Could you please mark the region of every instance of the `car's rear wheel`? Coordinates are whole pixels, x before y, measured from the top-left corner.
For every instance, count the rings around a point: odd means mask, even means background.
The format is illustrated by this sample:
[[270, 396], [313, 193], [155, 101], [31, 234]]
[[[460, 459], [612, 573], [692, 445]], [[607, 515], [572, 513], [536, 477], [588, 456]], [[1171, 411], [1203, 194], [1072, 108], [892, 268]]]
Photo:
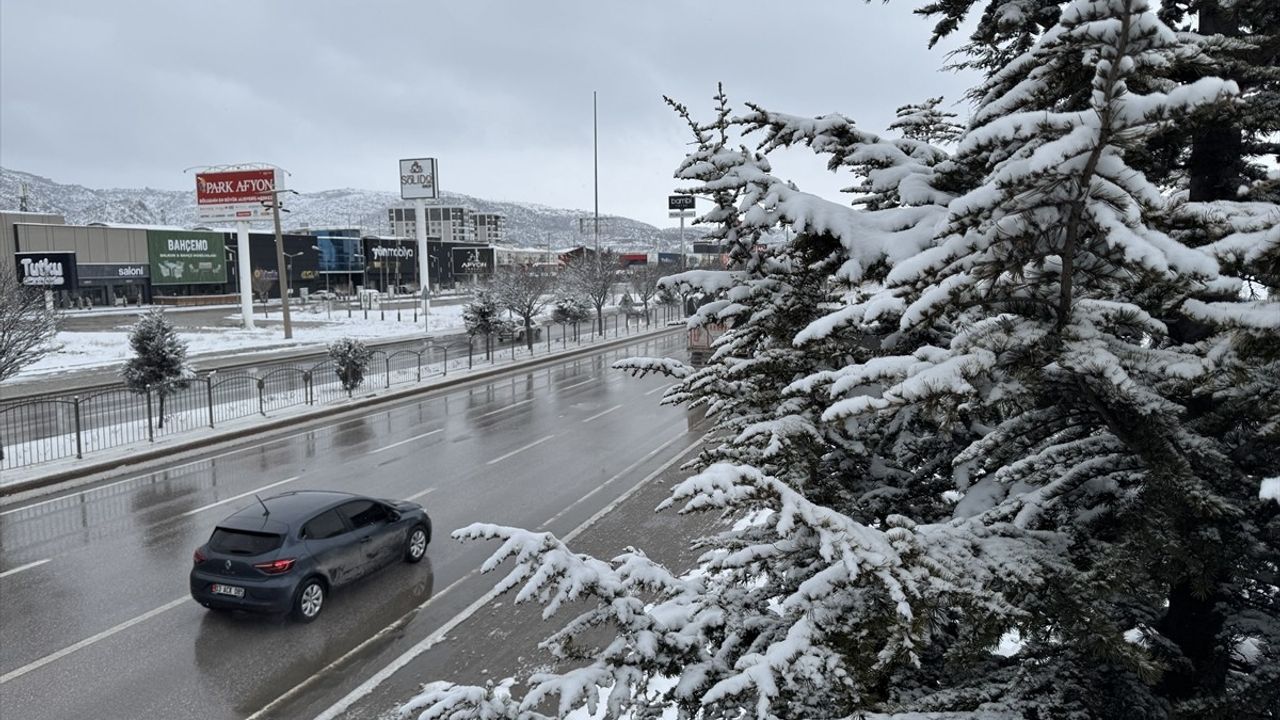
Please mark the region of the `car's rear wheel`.
[[425, 555], [426, 548], [428, 543], [427, 533], [424, 526], [418, 525], [413, 528], [410, 532], [406, 542], [405, 557], [406, 561], [412, 563], [416, 563], [421, 561]]
[[298, 622], [307, 623], [315, 620], [321, 611], [327, 594], [323, 583], [317, 578], [309, 578], [301, 584], [295, 594], [291, 615]]

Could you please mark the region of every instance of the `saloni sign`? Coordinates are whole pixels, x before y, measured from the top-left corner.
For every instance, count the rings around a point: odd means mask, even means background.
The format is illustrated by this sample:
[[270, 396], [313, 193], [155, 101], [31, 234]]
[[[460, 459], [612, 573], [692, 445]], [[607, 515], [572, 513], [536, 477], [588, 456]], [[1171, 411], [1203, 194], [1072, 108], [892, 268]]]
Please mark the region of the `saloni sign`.
[[196, 191], [199, 219], [210, 221], [242, 221], [271, 219], [271, 211], [263, 203], [272, 199], [272, 191], [283, 188], [283, 174], [274, 168], [201, 172], [196, 175]]

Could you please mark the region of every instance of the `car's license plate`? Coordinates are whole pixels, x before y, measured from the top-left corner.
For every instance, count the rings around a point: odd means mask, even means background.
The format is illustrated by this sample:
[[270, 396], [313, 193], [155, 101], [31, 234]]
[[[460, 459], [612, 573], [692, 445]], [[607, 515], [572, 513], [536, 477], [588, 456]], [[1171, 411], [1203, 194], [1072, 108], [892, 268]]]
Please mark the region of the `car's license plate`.
[[244, 588], [220, 584], [211, 584], [211, 592], [214, 594], [226, 595], [238, 598], [242, 598], [244, 595]]

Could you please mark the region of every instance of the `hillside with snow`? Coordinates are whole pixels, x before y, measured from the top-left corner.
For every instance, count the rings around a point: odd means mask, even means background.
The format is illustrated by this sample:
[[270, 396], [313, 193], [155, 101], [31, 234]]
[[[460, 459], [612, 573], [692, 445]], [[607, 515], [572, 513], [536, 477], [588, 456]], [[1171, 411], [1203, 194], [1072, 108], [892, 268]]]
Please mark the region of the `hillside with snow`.
[[[168, 225], [189, 227], [198, 225], [194, 192], [153, 189], [94, 189], [62, 182], [20, 171], [0, 167], [0, 209], [18, 210], [25, 185], [26, 205], [29, 211], [60, 213], [72, 224], [103, 222]], [[287, 229], [358, 227], [371, 234], [389, 233], [386, 209], [402, 202], [395, 193], [346, 188], [301, 194], [288, 200], [289, 213], [285, 222]], [[543, 246], [549, 241], [560, 248], [593, 240], [590, 231], [580, 233], [579, 218], [590, 217], [590, 211], [555, 208], [529, 203], [494, 201], [443, 191], [442, 204], [466, 207], [478, 212], [498, 213], [507, 217], [509, 243], [516, 245]], [[619, 248], [651, 249], [656, 242], [662, 250], [675, 250], [679, 244], [677, 228], [661, 229], [632, 219], [612, 216], [601, 218], [601, 241]], [[700, 228], [686, 228], [686, 242], [702, 235]]]

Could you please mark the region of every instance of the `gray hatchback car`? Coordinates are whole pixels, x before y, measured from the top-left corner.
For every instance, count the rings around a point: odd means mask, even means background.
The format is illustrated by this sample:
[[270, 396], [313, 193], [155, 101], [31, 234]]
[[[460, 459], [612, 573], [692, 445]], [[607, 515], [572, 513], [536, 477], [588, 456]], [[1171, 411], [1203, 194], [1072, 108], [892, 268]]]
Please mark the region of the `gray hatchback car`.
[[217, 524], [208, 542], [195, 550], [189, 588], [194, 599], [208, 608], [291, 614], [299, 622], [310, 622], [318, 616], [330, 591], [402, 558], [411, 563], [422, 561], [431, 538], [431, 520], [421, 505], [330, 491], [296, 491], [269, 497], [242, 508]]

